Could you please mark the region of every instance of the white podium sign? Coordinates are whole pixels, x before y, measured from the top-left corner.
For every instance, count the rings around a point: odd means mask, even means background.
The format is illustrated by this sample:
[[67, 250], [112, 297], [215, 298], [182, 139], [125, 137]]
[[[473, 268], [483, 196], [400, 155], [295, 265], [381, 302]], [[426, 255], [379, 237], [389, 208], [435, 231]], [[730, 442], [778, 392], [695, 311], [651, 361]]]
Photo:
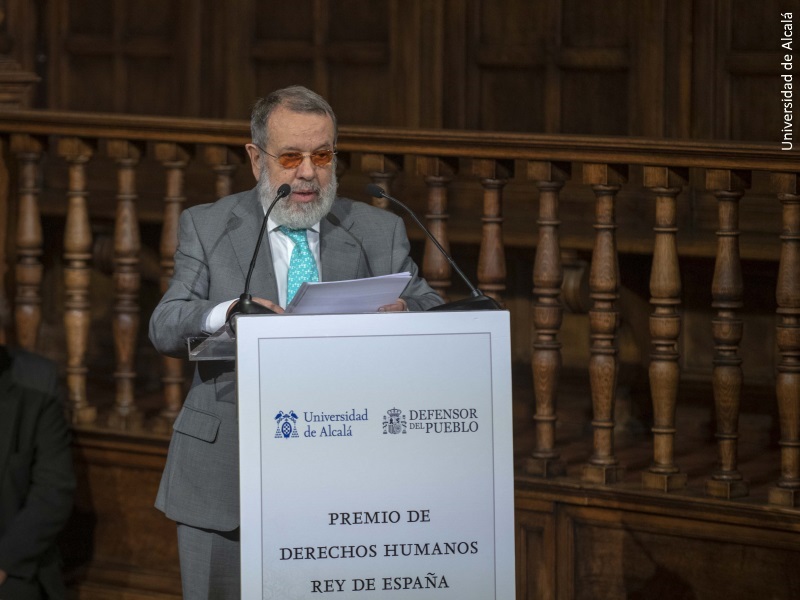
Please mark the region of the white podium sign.
[[237, 366], [240, 445], [242, 593], [243, 599], [388, 598], [510, 600], [515, 597], [512, 428], [509, 316], [505, 311], [238, 317]]

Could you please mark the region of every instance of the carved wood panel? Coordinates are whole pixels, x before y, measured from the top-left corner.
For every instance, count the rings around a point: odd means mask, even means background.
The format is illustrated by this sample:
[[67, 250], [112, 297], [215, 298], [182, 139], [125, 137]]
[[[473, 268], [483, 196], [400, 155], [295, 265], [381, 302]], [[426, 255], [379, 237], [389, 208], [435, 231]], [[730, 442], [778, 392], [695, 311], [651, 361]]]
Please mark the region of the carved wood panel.
[[567, 507], [559, 514], [559, 562], [559, 579], [558, 598], [582, 600], [672, 598], [676, 599], [717, 598], [744, 600], [755, 598], [794, 599], [800, 592], [800, 579], [796, 567], [800, 554], [796, 532], [782, 531], [778, 528], [742, 526], [710, 522], [705, 514], [696, 520], [688, 517], [663, 517], [650, 514], [593, 508]]
[[662, 136], [668, 131], [667, 116], [675, 111], [689, 90], [673, 85], [673, 80], [684, 74], [670, 65], [684, 56], [673, 52], [689, 34], [674, 36], [684, 18], [686, 1], [669, 3], [659, 0], [640, 2], [617, 0], [599, 3], [586, 0], [546, 0], [535, 2], [471, 0], [466, 52], [467, 106], [463, 127], [469, 128], [574, 133], [591, 131], [595, 133]]
[[516, 570], [517, 592], [516, 596], [519, 600], [545, 598], [555, 598], [556, 588], [555, 565], [555, 519], [551, 513], [518, 509], [515, 516], [516, 530]]
[[782, 82], [779, 76], [782, 71], [781, 57], [786, 51], [781, 47], [783, 31], [780, 14], [792, 11], [795, 20], [800, 16], [800, 1], [767, 0], [757, 3], [728, 0], [716, 0], [707, 2], [695, 1], [693, 6], [694, 54], [692, 84], [693, 136], [706, 138], [771, 141], [779, 142], [783, 111], [780, 93]]
[[398, 48], [399, 39], [416, 39], [416, 31], [404, 29], [405, 22], [414, 20], [416, 3], [401, 3], [396, 0], [374, 0], [366, 11], [364, 4], [353, 0], [330, 2], [326, 0], [305, 0], [293, 3], [266, 3], [255, 0], [239, 0], [219, 9], [225, 32], [218, 31], [219, 45], [224, 48], [224, 71], [219, 74], [225, 90], [222, 114], [227, 117], [243, 118], [249, 115], [249, 109], [254, 99], [280, 87], [299, 84], [312, 88], [330, 101], [342, 123], [387, 125], [405, 123], [403, 112], [410, 99], [403, 95], [404, 73], [412, 73]]
[[36, 62], [35, 52], [36, 40], [36, 30], [40, 8], [37, 4], [24, 0], [0, 0], [0, 109], [16, 108], [31, 105], [35, 94], [34, 86], [39, 80], [35, 72]]
[[49, 107], [62, 109], [145, 114], [197, 116], [206, 113], [201, 90], [205, 89], [201, 69], [207, 57], [201, 38], [201, 19], [203, 15], [203, 0], [55, 0], [48, 5], [48, 57], [47, 86]]
[[[297, 83], [311, 87], [329, 99], [344, 124], [361, 125], [686, 137], [778, 141], [782, 112], [779, 95], [781, 11], [800, 11], [800, 0], [755, 3], [714, 0], [378, 0], [299, 0], [290, 4], [252, 0], [139, 0], [55, 0], [45, 4], [47, 26], [36, 41], [48, 66], [43, 84], [49, 108], [246, 119], [253, 99], [276, 88]], [[28, 33], [37, 29], [29, 22], [15, 27]], [[33, 10], [25, 12], [28, 21], [37, 19]], [[8, 41], [15, 38], [9, 24]]]

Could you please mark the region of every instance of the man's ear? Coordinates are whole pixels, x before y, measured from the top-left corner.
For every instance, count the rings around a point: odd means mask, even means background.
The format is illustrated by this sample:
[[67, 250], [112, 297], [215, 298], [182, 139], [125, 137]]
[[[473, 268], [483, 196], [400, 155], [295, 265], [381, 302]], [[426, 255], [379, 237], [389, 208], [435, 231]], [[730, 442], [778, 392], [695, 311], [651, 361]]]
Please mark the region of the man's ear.
[[258, 181], [261, 173], [261, 161], [263, 157], [262, 152], [253, 143], [247, 143], [245, 147], [249, 157], [254, 178]]

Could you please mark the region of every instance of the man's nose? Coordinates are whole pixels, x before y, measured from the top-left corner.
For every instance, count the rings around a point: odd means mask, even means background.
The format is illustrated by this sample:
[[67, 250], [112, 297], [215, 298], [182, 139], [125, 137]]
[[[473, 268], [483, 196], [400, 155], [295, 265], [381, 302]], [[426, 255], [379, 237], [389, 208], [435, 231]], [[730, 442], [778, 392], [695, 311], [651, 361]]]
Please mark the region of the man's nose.
[[309, 180], [314, 178], [316, 174], [314, 166], [312, 161], [310, 155], [304, 155], [299, 166], [297, 167], [296, 176], [301, 179]]

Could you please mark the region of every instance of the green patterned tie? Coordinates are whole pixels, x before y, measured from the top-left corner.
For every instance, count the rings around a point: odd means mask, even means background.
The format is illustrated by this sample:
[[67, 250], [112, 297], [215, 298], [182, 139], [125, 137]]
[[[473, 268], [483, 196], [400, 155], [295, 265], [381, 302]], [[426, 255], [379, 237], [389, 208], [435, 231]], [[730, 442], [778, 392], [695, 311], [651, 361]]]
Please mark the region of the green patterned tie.
[[287, 304], [290, 303], [296, 292], [302, 283], [307, 282], [315, 282], [319, 281], [319, 277], [316, 262], [308, 244], [306, 229], [291, 229], [285, 226], [280, 226], [279, 229], [295, 243], [290, 259], [287, 281]]

